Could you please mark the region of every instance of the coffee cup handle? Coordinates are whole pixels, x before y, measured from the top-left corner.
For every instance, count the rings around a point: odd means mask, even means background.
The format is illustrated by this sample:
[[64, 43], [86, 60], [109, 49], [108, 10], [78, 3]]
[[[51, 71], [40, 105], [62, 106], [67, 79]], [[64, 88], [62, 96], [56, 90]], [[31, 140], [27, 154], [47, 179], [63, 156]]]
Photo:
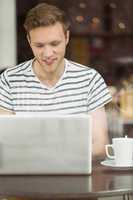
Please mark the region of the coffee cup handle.
[[113, 149], [113, 145], [109, 144], [108, 143], [105, 147], [106, 154], [108, 158], [112, 159], [116, 158], [114, 156], [109, 153], [109, 150], [110, 148]]

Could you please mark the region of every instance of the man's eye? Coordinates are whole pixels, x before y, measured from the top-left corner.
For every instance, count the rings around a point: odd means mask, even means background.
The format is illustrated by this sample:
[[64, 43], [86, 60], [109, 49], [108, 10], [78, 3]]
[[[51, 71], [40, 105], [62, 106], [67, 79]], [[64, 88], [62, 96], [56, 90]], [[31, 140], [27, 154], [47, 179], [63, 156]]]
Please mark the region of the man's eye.
[[42, 48], [44, 45], [40, 43], [34, 43], [31, 45], [37, 48]]
[[36, 45], [37, 48], [42, 48], [44, 46], [42, 45]]
[[61, 43], [59, 42], [54, 42], [50, 44], [53, 46], [57, 46]]

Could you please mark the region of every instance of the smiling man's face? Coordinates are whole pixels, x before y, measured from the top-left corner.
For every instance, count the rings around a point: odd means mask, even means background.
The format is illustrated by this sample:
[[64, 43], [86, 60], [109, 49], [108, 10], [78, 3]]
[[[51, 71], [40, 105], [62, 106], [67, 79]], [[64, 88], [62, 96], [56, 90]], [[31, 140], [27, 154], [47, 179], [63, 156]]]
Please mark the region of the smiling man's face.
[[35, 61], [37, 65], [43, 69], [44, 73], [53, 73], [62, 70], [63, 67], [64, 69], [64, 59], [66, 48], [67, 43], [68, 45], [69, 37], [69, 31], [68, 31], [65, 33], [63, 29], [63, 27], [61, 23], [57, 22], [56, 24], [44, 27], [39, 27], [34, 29], [29, 32], [29, 36], [28, 40], [32, 50], [35, 57]]

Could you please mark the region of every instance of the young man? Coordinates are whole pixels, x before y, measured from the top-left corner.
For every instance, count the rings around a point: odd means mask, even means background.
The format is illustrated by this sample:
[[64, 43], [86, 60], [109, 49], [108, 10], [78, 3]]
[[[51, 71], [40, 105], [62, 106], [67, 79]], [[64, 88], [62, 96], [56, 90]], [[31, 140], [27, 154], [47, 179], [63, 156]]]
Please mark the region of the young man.
[[43, 3], [38, 5], [29, 11], [25, 20], [24, 26], [27, 33], [27, 38], [34, 55], [34, 59], [25, 62], [15, 67], [7, 69], [1, 76], [0, 83], [0, 110], [1, 114], [39, 113], [50, 114], [72, 114], [89, 113], [92, 115], [93, 123], [93, 152], [94, 156], [102, 155], [104, 151], [104, 146], [107, 142], [108, 138], [107, 133], [107, 126], [104, 105], [110, 101], [111, 97], [104, 81], [100, 74], [93, 69], [68, 60], [64, 58], [67, 45], [69, 41], [69, 22], [64, 12], [58, 8], [54, 6]]

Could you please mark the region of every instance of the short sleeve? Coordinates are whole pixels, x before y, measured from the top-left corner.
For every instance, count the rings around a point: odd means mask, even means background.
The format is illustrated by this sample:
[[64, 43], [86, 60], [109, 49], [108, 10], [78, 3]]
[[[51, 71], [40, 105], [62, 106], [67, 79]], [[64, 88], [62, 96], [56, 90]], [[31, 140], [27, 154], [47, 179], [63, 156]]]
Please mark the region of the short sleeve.
[[0, 77], [0, 107], [4, 109], [12, 111], [13, 109], [12, 102], [12, 98], [10, 86], [6, 72], [6, 71], [2, 73]]
[[90, 89], [88, 93], [88, 112], [91, 111], [96, 110], [96, 109], [101, 107], [103, 106], [112, 100], [112, 98], [108, 88], [102, 76], [101, 76], [95, 69], [91, 80], [90, 81]]

